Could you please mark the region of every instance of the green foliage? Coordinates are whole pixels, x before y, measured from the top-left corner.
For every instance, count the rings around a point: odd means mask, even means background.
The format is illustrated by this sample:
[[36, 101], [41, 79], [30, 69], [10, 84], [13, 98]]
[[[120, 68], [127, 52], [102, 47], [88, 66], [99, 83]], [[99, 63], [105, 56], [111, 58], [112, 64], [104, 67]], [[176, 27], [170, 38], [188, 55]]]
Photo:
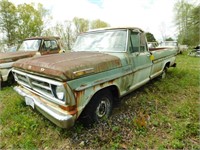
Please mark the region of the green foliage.
[[75, 17], [73, 18], [73, 22], [74, 24], [76, 29], [75, 30], [77, 36], [78, 34], [86, 31], [89, 29], [89, 21], [87, 19]]
[[5, 34], [7, 38], [2, 42], [4, 43], [8, 43], [8, 47], [9, 46], [15, 43], [16, 39], [16, 29], [18, 20], [17, 15], [17, 9], [12, 3], [7, 0], [4, 0], [0, 1], [0, 31]]
[[146, 36], [148, 42], [156, 42], [156, 40], [153, 34], [149, 32], [148, 33], [147, 31]]
[[94, 20], [92, 21], [90, 27], [91, 25], [91, 29], [102, 28], [111, 26], [109, 24], [105, 22], [100, 20], [101, 19], [96, 19], [98, 20]]
[[21, 41], [28, 37], [35, 36], [40, 36], [42, 31], [44, 27], [44, 23], [43, 18], [47, 16], [48, 14], [48, 10], [44, 9], [42, 5], [43, 4], [38, 4], [38, 8], [35, 8], [34, 4], [23, 4], [16, 6], [7, 0], [4, 0], [0, 1], [0, 28], [1, 30], [6, 36], [3, 43], [8, 45], [9, 46], [14, 44], [18, 44], [18, 41]]
[[200, 39], [199, 35], [200, 37], [199, 31], [200, 33], [200, 5], [199, 5], [195, 7], [191, 10], [191, 12], [189, 17], [188, 26], [188, 37], [189, 35], [188, 42], [191, 44], [189, 45], [193, 45], [195, 46], [199, 44], [200, 43]]
[[174, 41], [174, 39], [170, 37], [168, 38], [166, 38], [165, 41]]
[[200, 22], [200, 7], [199, 5], [195, 6], [196, 5], [191, 4], [185, 0], [180, 0], [182, 1], [177, 1], [177, 2], [174, 7], [175, 15], [175, 23], [177, 27], [178, 31], [178, 39], [179, 43], [188, 45], [192, 46], [197, 45], [199, 44], [199, 40]]
[[[28, 37], [39, 36], [41, 33], [43, 28], [43, 24], [42, 17], [39, 11], [35, 9], [34, 8], [32, 5], [28, 4], [21, 4], [23, 5], [18, 5], [18, 12], [19, 18], [17, 31], [19, 40], [21, 41], [26, 38]], [[24, 13], [25, 12], [27, 13]]]

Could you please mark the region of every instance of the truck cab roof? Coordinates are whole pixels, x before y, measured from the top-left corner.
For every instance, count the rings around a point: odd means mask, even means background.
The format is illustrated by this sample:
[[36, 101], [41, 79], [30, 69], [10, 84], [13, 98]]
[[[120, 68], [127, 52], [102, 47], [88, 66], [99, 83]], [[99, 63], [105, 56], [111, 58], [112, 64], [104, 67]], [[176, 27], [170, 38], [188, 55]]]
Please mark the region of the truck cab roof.
[[44, 39], [45, 40], [50, 39], [54, 39], [59, 40], [60, 38], [61, 37], [53, 36], [38, 36], [36, 37], [32, 37], [24, 39], [27, 40], [40, 39]]
[[104, 28], [92, 29], [86, 32], [100, 31], [105, 30], [110, 30], [123, 29], [137, 30], [139, 30], [141, 32], [145, 32], [143, 30], [137, 27], [108, 27]]

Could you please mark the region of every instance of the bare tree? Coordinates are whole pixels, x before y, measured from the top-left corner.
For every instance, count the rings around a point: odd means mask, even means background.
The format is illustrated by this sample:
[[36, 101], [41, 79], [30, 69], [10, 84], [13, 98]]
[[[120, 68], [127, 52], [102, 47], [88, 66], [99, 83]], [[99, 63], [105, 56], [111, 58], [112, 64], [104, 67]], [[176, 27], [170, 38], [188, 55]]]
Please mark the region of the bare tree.
[[74, 31], [72, 27], [73, 26], [73, 22], [71, 21], [66, 20], [64, 23], [58, 23], [54, 26], [50, 28], [45, 30], [42, 35], [47, 36], [59, 36], [61, 39], [62, 47], [66, 50], [70, 50], [75, 39], [75, 35]]
[[89, 21], [86, 19], [82, 18], [74, 17], [73, 22], [74, 23], [76, 36], [81, 33], [87, 31], [89, 28]]
[[160, 30], [163, 41], [165, 41], [167, 37], [166, 32], [166, 26], [164, 22], [162, 22], [159, 27], [160, 27]]

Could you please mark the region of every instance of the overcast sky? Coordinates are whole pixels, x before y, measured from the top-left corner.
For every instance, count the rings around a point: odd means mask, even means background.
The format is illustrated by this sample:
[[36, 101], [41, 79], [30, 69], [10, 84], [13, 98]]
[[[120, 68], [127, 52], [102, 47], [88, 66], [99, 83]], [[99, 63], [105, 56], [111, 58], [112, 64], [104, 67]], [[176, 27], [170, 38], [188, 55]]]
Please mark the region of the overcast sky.
[[173, 22], [174, 18], [173, 7], [176, 1], [174, 0], [9, 0], [13, 3], [17, 5], [23, 3], [29, 3], [34, 2], [35, 4], [42, 3], [45, 8], [50, 10], [51, 14], [53, 18], [52, 22], [59, 22], [61, 23], [66, 20], [71, 20], [75, 17], [79, 17], [84, 18], [89, 20], [100, 19], [108, 23], [112, 26], [130, 26], [142, 28], [145, 32], [150, 32], [154, 35], [157, 40], [163, 39], [161, 34], [165, 29], [165, 34], [170, 37], [174, 37], [176, 33], [175, 32], [174, 24]]

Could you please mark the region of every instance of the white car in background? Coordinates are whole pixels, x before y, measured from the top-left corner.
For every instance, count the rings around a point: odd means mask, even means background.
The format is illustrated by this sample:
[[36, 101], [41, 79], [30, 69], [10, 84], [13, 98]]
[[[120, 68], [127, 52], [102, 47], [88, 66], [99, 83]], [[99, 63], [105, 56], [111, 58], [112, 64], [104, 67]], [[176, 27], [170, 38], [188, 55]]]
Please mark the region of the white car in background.
[[180, 53], [182, 53], [182, 52], [187, 50], [188, 48], [188, 46], [186, 45], [179, 45]]

